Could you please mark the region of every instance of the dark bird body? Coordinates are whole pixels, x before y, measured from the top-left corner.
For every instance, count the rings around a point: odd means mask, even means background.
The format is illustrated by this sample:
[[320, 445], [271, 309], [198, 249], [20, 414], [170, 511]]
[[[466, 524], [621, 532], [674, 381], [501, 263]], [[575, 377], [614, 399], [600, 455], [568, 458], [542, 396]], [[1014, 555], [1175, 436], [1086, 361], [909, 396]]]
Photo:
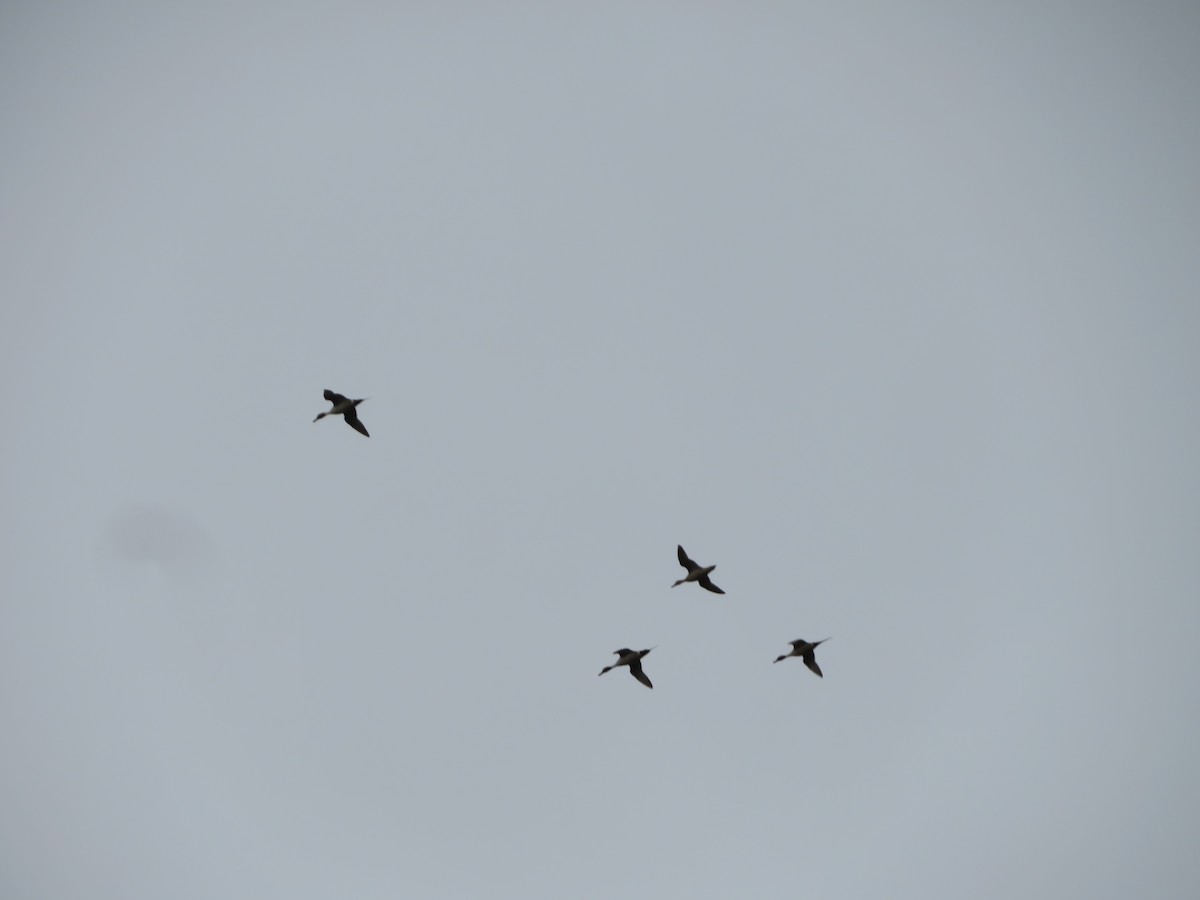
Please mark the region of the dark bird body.
[[829, 639], [829, 638], [814, 642], [809, 642], [801, 639], [790, 642], [793, 648], [791, 652], [778, 657], [773, 661], [776, 663], [792, 656], [801, 657], [805, 665], [820, 678], [824, 676], [815, 659], [815, 648]]
[[685, 577], [675, 582], [672, 587], [689, 582], [695, 582], [705, 589], [718, 594], [725, 594], [723, 590], [718, 587], [709, 579], [709, 575], [716, 567], [715, 565], [702, 567], [688, 557], [683, 547], [678, 545], [677, 554], [680, 565], [687, 569], [688, 573]]
[[627, 666], [632, 676], [649, 688], [653, 688], [653, 685], [642, 669], [641, 659], [650, 652], [653, 648], [637, 651], [625, 648], [613, 652], [619, 657], [614, 664], [604, 667], [599, 674], [602, 675], [615, 668], [622, 666]]
[[368, 398], [351, 399], [325, 388], [323, 396], [332, 405], [331, 409], [316, 416], [314, 423], [327, 416], [336, 415], [342, 415], [346, 423], [365, 436], [369, 437], [369, 433], [358, 417], [356, 407]]

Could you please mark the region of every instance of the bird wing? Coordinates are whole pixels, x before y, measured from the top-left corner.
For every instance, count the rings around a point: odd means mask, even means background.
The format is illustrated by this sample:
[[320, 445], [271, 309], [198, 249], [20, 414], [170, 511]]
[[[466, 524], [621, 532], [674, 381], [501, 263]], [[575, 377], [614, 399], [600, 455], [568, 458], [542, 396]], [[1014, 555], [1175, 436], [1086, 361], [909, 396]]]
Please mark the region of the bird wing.
[[690, 572], [699, 567], [698, 564], [688, 557], [684, 549], [681, 545], [678, 545], [677, 552], [679, 563]]
[[651, 681], [645, 674], [641, 665], [640, 660], [636, 660], [629, 664], [630, 672], [636, 679], [649, 688], [653, 688]]
[[614, 652], [614, 655], [621, 657], [632, 654], [632, 651], [627, 648], [622, 648]]
[[349, 408], [343, 415], [346, 423], [365, 436], [370, 436], [366, 428], [360, 421], [354, 408]]
[[323, 393], [325, 400], [335, 405], [341, 403], [348, 402], [346, 397], [326, 388]]
[[823, 677], [823, 674], [815, 659], [815, 656], [811, 650], [804, 654], [802, 658], [805, 665], [819, 677]]
[[696, 580], [700, 586], [708, 590], [717, 594], [724, 594], [725, 592], [714, 584], [707, 575], [706, 575]]

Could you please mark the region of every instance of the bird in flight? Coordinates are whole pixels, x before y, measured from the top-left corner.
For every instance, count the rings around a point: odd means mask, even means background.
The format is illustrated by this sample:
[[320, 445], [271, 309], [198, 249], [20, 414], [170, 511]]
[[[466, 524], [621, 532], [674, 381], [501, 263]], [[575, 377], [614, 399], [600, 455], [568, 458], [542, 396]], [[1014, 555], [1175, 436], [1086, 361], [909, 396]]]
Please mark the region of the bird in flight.
[[829, 638], [814, 642], [809, 642], [802, 639], [791, 641], [792, 649], [789, 653], [781, 655], [774, 660], [776, 663], [792, 656], [801, 657], [805, 665], [819, 677], [824, 677], [821, 670], [815, 659], [815, 648], [829, 639]]
[[648, 688], [653, 688], [653, 685], [642, 669], [641, 659], [650, 652], [653, 648], [637, 651], [625, 648], [613, 652], [619, 657], [614, 664], [604, 667], [598, 675], [602, 675], [615, 668], [628, 665], [631, 675]]
[[358, 417], [356, 407], [368, 398], [351, 399], [328, 389], [324, 389], [324, 398], [332, 404], [331, 409], [325, 412], [319, 413], [313, 421], [314, 423], [327, 416], [334, 415], [342, 415], [346, 423], [365, 436], [369, 437], [369, 433]]
[[680, 544], [677, 548], [678, 562], [689, 572], [685, 577], [675, 582], [672, 587], [688, 582], [695, 582], [705, 589], [718, 594], [725, 594], [723, 590], [718, 587], [709, 579], [709, 574], [717, 567], [714, 565], [702, 567], [688, 557], [683, 547]]

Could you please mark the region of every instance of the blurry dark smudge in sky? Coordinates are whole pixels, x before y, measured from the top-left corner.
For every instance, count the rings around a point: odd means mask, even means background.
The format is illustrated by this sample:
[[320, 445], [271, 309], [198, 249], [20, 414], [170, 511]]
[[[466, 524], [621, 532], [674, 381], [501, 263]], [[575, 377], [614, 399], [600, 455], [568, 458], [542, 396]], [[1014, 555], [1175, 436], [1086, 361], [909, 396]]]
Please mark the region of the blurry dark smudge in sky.
[[202, 578], [211, 571], [215, 554], [213, 541], [206, 528], [187, 513], [159, 505], [141, 504], [127, 507], [115, 513], [107, 523], [105, 544], [112, 556], [121, 561], [139, 565], [150, 564], [157, 566], [164, 574], [173, 578], [191, 580]]

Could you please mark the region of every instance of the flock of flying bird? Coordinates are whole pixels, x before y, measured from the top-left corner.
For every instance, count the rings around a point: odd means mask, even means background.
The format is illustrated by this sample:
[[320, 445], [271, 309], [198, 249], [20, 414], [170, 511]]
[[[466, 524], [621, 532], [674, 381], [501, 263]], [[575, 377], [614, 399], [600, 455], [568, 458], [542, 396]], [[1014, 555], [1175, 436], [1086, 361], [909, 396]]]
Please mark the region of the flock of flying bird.
[[[363, 435], [369, 437], [368, 431], [358, 417], [357, 408], [366, 398], [352, 399], [325, 388], [323, 393], [324, 399], [332, 404], [330, 410], [317, 414], [314, 423], [325, 417], [341, 415], [347, 424]], [[678, 562], [688, 571], [685, 576], [673, 583], [672, 587], [693, 582], [713, 593], [720, 594], [726, 593], [710, 580], [710, 573], [716, 569], [715, 565], [701, 566], [689, 557], [680, 544], [677, 548]], [[628, 667], [631, 675], [648, 688], [653, 688], [653, 684], [643, 669], [641, 661], [653, 648], [638, 650], [623, 648], [613, 652], [618, 658], [614, 663], [601, 669], [600, 675], [622, 666]], [[815, 658], [815, 648], [827, 639], [811, 642], [801, 639], [790, 641], [793, 650], [776, 658], [775, 663], [793, 656], [801, 658], [806, 666], [820, 678], [823, 674]]]

